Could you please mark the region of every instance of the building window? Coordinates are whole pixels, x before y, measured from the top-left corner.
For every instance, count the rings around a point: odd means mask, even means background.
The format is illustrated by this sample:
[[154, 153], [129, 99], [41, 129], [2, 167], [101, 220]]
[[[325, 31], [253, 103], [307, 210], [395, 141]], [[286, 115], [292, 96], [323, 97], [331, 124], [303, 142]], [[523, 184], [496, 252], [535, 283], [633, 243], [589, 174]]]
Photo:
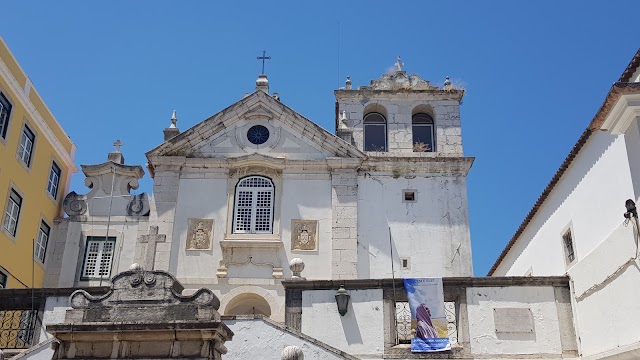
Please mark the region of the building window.
[[364, 151], [374, 151], [383, 152], [387, 151], [387, 129], [385, 117], [379, 113], [369, 113], [364, 118]]
[[111, 273], [111, 269], [113, 260], [115, 245], [115, 237], [101, 237], [89, 236], [87, 239], [82, 275], [82, 279], [109, 278]]
[[35, 247], [35, 252], [34, 256], [42, 263], [44, 263], [46, 252], [49, 237], [50, 233], [50, 227], [43, 221], [41, 221], [40, 229], [39, 230], [37, 240]]
[[404, 190], [403, 193], [403, 202], [416, 202], [416, 192], [413, 190]]
[[4, 95], [4, 94], [0, 93], [0, 137], [6, 139], [7, 130], [8, 128], [9, 122], [12, 106]]
[[434, 133], [434, 122], [432, 117], [425, 113], [419, 113], [412, 116], [413, 150], [415, 152], [433, 152], [435, 148]]
[[18, 149], [18, 157], [28, 166], [30, 166], [31, 156], [32, 158], [33, 147], [35, 139], [35, 134], [25, 125]]
[[59, 183], [61, 175], [61, 170], [55, 162], [53, 162], [49, 176], [47, 188], [47, 192], [55, 199], [56, 199], [58, 191]]
[[570, 229], [563, 235], [563, 241], [567, 262], [570, 263], [574, 261], [575, 259], [575, 255], [573, 241], [572, 233]]
[[4, 227], [12, 236], [16, 235], [19, 218], [23, 199], [15, 190], [11, 189], [11, 190], [5, 213], [4, 223]]
[[0, 289], [6, 288], [8, 279], [8, 276], [4, 273], [1, 270], [0, 273]]
[[240, 180], [236, 188], [235, 195], [233, 233], [273, 233], [274, 184], [269, 178], [258, 176], [250, 176]]

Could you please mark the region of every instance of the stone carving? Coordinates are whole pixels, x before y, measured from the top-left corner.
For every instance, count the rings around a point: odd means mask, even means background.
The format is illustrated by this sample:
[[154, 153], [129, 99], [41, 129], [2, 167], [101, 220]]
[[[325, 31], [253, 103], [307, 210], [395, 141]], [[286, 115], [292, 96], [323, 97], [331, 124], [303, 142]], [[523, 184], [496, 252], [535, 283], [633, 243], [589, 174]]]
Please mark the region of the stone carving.
[[211, 248], [214, 220], [212, 219], [194, 219], [190, 218], [187, 235], [186, 250], [210, 250]]
[[145, 245], [144, 259], [143, 263], [145, 269], [153, 270], [155, 263], [156, 247], [158, 243], [166, 241], [166, 235], [159, 234], [159, 227], [153, 225], [149, 227], [149, 234], [145, 235], [141, 235], [139, 239], [140, 243], [144, 243]]
[[73, 191], [65, 196], [63, 203], [63, 208], [65, 212], [70, 216], [76, 216], [85, 214], [87, 210], [87, 206], [86, 195], [80, 195]]
[[407, 75], [405, 71], [394, 71], [393, 73], [385, 74], [378, 80], [372, 80], [369, 86], [361, 86], [359, 90], [434, 90], [441, 90], [436, 86], [430, 85], [429, 81], [422, 79], [416, 74]]
[[150, 210], [149, 201], [148, 197], [146, 193], [136, 195], [132, 195], [130, 200], [127, 206], [127, 215], [133, 216], [148, 215]]
[[297, 220], [292, 220], [291, 230], [292, 228], [291, 237], [291, 251], [318, 251], [318, 245], [317, 236], [318, 220]]
[[281, 356], [281, 360], [304, 360], [304, 356], [303, 352], [299, 347], [295, 346], [288, 346], [284, 348]]
[[304, 269], [305, 268], [305, 264], [302, 259], [298, 258], [292, 258], [289, 263], [289, 267], [292, 273], [292, 275], [291, 279], [294, 280], [306, 280], [306, 278], [302, 277], [301, 273]]

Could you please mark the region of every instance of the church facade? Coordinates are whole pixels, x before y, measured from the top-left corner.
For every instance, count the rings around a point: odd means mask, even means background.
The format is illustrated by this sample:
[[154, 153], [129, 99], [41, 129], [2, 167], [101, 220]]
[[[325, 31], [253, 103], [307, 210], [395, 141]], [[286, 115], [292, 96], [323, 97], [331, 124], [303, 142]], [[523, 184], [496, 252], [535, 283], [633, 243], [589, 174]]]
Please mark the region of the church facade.
[[141, 166], [126, 165], [118, 146], [104, 164], [82, 166], [90, 192], [84, 196], [73, 192], [65, 198], [64, 207], [68, 217], [57, 221], [52, 237], [44, 287], [72, 287], [106, 285], [111, 276], [128, 269], [133, 262], [148, 270], [164, 270], [174, 274], [187, 289], [210, 288], [221, 301], [221, 315], [261, 314], [284, 322], [285, 293], [281, 280], [299, 277], [316, 280], [378, 279], [395, 277], [472, 276], [471, 250], [468, 219], [466, 177], [474, 159], [463, 155], [459, 106], [465, 91], [454, 88], [447, 79], [443, 88], [435, 86], [415, 75], [407, 75], [399, 65], [397, 70], [354, 90], [349, 79], [345, 87], [336, 91], [336, 127], [334, 135], [283, 104], [276, 94], [270, 94], [266, 75], [259, 75], [254, 92], [186, 131], [178, 131], [176, 113], [165, 133], [165, 142], [147, 152], [148, 170], [154, 181], [153, 195], [131, 193], [145, 172]]

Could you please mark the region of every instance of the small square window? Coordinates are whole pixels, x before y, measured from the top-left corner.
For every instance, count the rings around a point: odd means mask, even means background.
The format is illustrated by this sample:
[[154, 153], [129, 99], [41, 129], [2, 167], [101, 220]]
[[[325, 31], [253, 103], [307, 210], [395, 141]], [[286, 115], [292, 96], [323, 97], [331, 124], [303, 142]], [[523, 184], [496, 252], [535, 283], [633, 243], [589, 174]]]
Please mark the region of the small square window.
[[403, 202], [415, 202], [416, 200], [416, 192], [413, 190], [404, 190], [403, 193]]
[[401, 265], [401, 269], [405, 270], [410, 269], [410, 259], [408, 258], [402, 258], [400, 259]]
[[573, 242], [573, 238], [572, 233], [570, 228], [562, 237], [563, 238], [563, 242], [565, 254], [567, 261], [567, 263], [572, 263], [575, 259], [575, 254]]

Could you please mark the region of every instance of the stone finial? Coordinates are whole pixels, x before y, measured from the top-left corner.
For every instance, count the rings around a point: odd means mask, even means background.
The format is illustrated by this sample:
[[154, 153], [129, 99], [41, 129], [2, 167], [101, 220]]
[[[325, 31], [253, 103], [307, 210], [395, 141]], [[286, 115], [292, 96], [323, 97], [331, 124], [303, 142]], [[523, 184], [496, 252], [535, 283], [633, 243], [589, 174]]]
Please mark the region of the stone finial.
[[306, 280], [306, 278], [302, 277], [301, 274], [305, 267], [305, 265], [302, 259], [298, 258], [292, 258], [289, 263], [289, 267], [292, 273], [292, 279], [297, 280]]
[[134, 271], [143, 271], [143, 267], [138, 263], [134, 263], [130, 265], [129, 270]]
[[348, 90], [352, 90], [352, 82], [349, 75], [348, 75], [346, 80], [345, 83], [345, 89]]
[[256, 81], [256, 86], [255, 91], [259, 90], [264, 92], [268, 94], [269, 92], [269, 84], [268, 79], [266, 74], [259, 74], [258, 78]]
[[108, 160], [119, 164], [124, 164], [124, 158], [120, 150], [120, 147], [124, 145], [123, 144], [120, 140], [121, 139], [117, 139], [113, 144], [114, 148], [115, 147], [114, 151], [110, 152], [108, 155]]
[[281, 359], [284, 360], [302, 360], [304, 359], [304, 355], [302, 351], [299, 347], [295, 346], [288, 346], [286, 347], [285, 347], [282, 353]]
[[175, 109], [174, 108], [171, 119], [171, 123], [170, 128], [176, 128], [177, 118], [177, 114]]
[[396, 67], [396, 71], [403, 71], [402, 67], [403, 68], [404, 64], [401, 60], [401, 57], [399, 56], [397, 56], [397, 60], [395, 64], [393, 65]]
[[164, 141], [166, 141], [180, 134], [180, 132], [178, 128], [177, 127], [177, 113], [174, 109], [172, 114], [171, 121], [171, 125], [167, 128], [164, 129]]
[[347, 119], [347, 115], [345, 110], [343, 110], [340, 114], [340, 120], [338, 125], [340, 129], [348, 129], [348, 127], [346, 123]]

